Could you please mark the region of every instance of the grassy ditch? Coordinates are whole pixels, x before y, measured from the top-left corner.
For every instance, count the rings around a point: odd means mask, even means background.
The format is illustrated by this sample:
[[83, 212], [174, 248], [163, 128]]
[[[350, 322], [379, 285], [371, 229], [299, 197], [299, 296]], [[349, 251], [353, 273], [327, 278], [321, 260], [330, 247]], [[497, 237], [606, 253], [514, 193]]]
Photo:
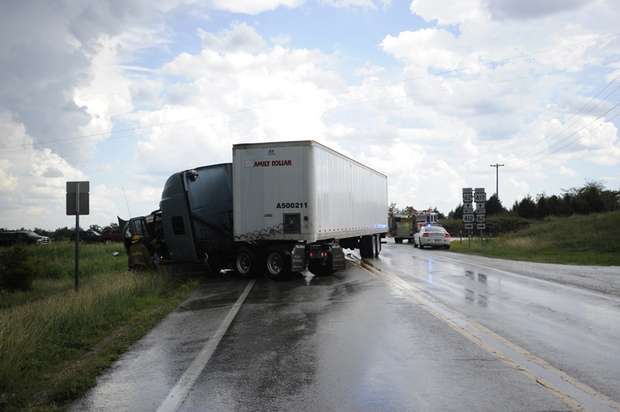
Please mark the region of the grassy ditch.
[[1, 294], [0, 319], [0, 410], [50, 410], [61, 409], [70, 401], [78, 397], [94, 384], [96, 376], [190, 294], [197, 281], [169, 278], [157, 273], [133, 273], [125, 271], [126, 255], [112, 257], [112, 251], [121, 251], [118, 245], [86, 245], [82, 248], [84, 260], [82, 287], [78, 293], [73, 292], [71, 272], [66, 265], [72, 260], [68, 245], [54, 245], [58, 254], [54, 254], [54, 248], [40, 247], [32, 250], [32, 259], [43, 264], [51, 262], [60, 269], [50, 277], [44, 267], [34, 280], [32, 290]]
[[584, 215], [576, 215], [569, 217], [552, 217], [539, 221], [532, 221], [528, 227], [487, 241], [482, 244], [477, 240], [472, 240], [470, 247], [467, 241], [451, 243], [451, 251], [518, 260], [553, 263], [588, 265], [620, 265], [620, 211], [598, 214]]

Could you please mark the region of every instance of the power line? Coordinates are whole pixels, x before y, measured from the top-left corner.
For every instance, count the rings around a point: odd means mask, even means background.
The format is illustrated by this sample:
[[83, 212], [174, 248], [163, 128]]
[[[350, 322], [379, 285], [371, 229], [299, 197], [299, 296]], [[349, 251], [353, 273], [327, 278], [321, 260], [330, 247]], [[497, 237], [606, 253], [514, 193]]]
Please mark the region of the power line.
[[605, 93], [608, 88], [620, 78], [620, 75], [611, 80], [601, 89], [588, 99], [585, 103], [581, 105], [579, 109], [571, 115], [567, 121], [567, 126], [558, 132], [551, 134], [551, 140], [557, 139], [547, 146], [532, 150], [519, 151], [518, 154], [521, 157], [528, 157], [557, 152], [556, 149], [566, 147], [566, 143], [571, 146], [571, 140], [578, 140], [578, 136], [572, 139], [571, 138], [581, 131], [585, 129], [590, 125], [596, 122], [608, 114], [616, 108], [618, 103], [606, 111], [597, 115], [594, 120], [577, 130], [570, 131], [576, 125], [579, 115], [588, 115], [592, 113], [594, 109], [598, 108], [599, 102], [595, 101], [596, 98], [606, 99], [613, 95], [620, 89], [619, 85]]
[[[537, 157], [536, 160], [540, 159], [546, 155], [549, 155], [557, 153], [573, 145], [579, 141], [579, 137], [578, 133], [584, 130], [590, 129], [588, 128], [603, 119], [611, 112], [616, 108], [620, 107], [620, 102], [618, 102], [605, 112], [592, 120], [585, 125], [569, 134], [562, 145], [551, 148], [546, 148], [539, 152], [534, 154], [533, 156], [543, 156], [541, 157]], [[594, 128], [598, 128], [604, 123], [601, 123]], [[611, 117], [613, 119], [619, 116], [615, 115]]]

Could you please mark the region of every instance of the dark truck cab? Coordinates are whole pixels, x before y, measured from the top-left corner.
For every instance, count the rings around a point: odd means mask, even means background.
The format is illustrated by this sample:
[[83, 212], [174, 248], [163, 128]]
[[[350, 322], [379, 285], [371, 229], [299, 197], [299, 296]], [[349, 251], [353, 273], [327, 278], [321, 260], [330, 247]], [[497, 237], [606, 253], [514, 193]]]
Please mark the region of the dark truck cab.
[[234, 253], [233, 234], [233, 202], [232, 179], [232, 164], [225, 163], [202, 167], [173, 174], [167, 181], [164, 187], [160, 204], [162, 219], [163, 238], [167, 240], [168, 258], [177, 262], [188, 262], [207, 261], [215, 269], [223, 266]]

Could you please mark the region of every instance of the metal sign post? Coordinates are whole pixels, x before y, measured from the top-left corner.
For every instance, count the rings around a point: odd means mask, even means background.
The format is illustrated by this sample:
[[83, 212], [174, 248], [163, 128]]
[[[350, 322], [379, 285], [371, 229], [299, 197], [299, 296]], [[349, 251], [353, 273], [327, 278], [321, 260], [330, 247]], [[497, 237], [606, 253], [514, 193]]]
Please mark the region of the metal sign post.
[[473, 228], [474, 221], [475, 221], [473, 205], [473, 192], [472, 188], [462, 188], [463, 210], [462, 208], [463, 213], [462, 220], [463, 218], [464, 228], [468, 237], [468, 247], [470, 247], [471, 241], [471, 235]]
[[474, 200], [476, 204], [476, 227], [479, 232], [481, 246], [483, 246], [483, 232], [486, 226], [485, 224], [486, 220], [486, 193], [484, 188], [476, 188], [474, 192]]
[[76, 181], [74, 182], [66, 182], [66, 215], [75, 215], [76, 219], [75, 228], [75, 255], [74, 278], [74, 287], [77, 292], [79, 288], [79, 215], [89, 215], [89, 181]]

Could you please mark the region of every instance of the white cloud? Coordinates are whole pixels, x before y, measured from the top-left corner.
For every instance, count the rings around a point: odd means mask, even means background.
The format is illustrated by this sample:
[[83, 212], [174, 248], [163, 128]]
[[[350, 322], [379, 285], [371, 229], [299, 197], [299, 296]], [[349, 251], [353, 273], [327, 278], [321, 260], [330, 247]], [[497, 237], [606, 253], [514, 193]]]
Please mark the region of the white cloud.
[[[138, 115], [141, 126], [148, 127], [146, 135], [139, 141], [138, 154], [139, 161], [149, 173], [171, 173], [179, 169], [230, 160], [231, 143], [243, 141], [310, 139], [324, 137], [327, 129], [322, 117], [334, 103], [333, 90], [339, 87], [339, 77], [329, 69], [331, 58], [317, 51], [270, 46], [257, 33], [254, 28], [244, 24], [234, 24], [230, 29], [217, 33], [202, 32], [203, 48], [198, 54], [181, 54], [163, 66], [163, 73], [185, 79], [169, 87], [168, 100], [160, 109]], [[231, 40], [237, 47], [227, 47]], [[165, 126], [149, 128], [159, 124]]]
[[297, 7], [303, 3], [303, 0], [211, 0], [211, 6], [217, 9], [237, 13], [248, 14], [253, 15], [268, 11], [274, 10], [280, 7], [285, 7], [292, 8]]
[[62, 157], [48, 149], [37, 149], [33, 147], [33, 139], [26, 133], [24, 125], [18, 122], [8, 113], [2, 112], [0, 116], [0, 135], [4, 137], [0, 145], [0, 151], [4, 146], [13, 148], [3, 153], [3, 157], [0, 161], [0, 189], [1, 194], [0, 199], [0, 227], [30, 227], [36, 225], [44, 225], [46, 221], [62, 222], [64, 217], [65, 187], [65, 180], [73, 180], [84, 179], [84, 175], [76, 169], [69, 165]]
[[410, 8], [413, 13], [418, 15], [428, 21], [436, 20], [439, 24], [444, 25], [459, 23], [467, 20], [485, 18], [487, 14], [482, 5], [480, 0], [461, 0], [457, 1], [447, 0], [414, 0], [411, 4]]
[[221, 33], [217, 34], [212, 33], [199, 29], [198, 34], [202, 41], [204, 48], [220, 52], [229, 52], [238, 51], [257, 52], [261, 50], [265, 47], [266, 43], [253, 27], [245, 23], [234, 23], [231, 28]]
[[320, 0], [321, 3], [327, 5], [334, 7], [341, 8], [350, 8], [371, 9], [375, 9], [379, 7], [386, 7], [391, 4], [391, 0]]

